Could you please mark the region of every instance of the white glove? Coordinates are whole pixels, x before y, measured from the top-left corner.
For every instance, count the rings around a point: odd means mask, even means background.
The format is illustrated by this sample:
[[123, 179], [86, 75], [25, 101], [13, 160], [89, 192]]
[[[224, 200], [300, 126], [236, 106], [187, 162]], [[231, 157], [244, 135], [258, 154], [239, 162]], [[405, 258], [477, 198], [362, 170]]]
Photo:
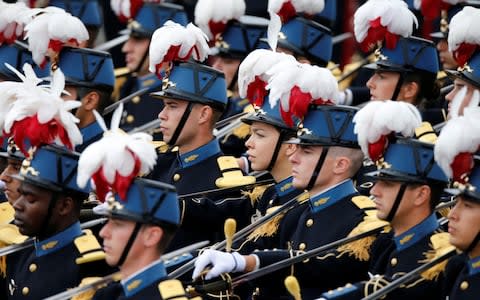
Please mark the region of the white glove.
[[192, 277], [193, 279], [197, 278], [200, 274], [208, 265], [212, 265], [212, 268], [208, 272], [205, 277], [206, 281], [207, 280], [217, 277], [223, 273], [235, 272], [239, 272], [244, 271], [246, 264], [246, 259], [240, 254], [238, 252], [228, 253], [210, 249], [206, 249], [201, 255], [197, 257], [195, 264], [195, 268]]

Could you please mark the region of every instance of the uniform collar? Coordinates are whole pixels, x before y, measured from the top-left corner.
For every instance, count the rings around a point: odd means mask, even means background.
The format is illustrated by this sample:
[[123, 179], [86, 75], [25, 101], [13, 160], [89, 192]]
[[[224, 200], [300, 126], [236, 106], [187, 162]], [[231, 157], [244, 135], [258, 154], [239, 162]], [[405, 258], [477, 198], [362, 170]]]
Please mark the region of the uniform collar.
[[97, 121], [94, 122], [85, 127], [80, 129], [81, 134], [82, 134], [84, 144], [88, 142], [103, 132], [103, 130], [100, 126]]
[[151, 264], [142, 269], [125, 279], [121, 281], [122, 288], [126, 297], [130, 297], [144, 289], [144, 288], [161, 279], [167, 277], [166, 269], [162, 261], [158, 261]]
[[140, 77], [137, 77], [137, 84], [139, 89], [148, 88], [154, 88], [161, 84], [162, 82], [155, 74], [151, 73]]
[[477, 256], [476, 258], [470, 259], [468, 263], [469, 275], [474, 275], [480, 273], [480, 256]]
[[296, 191], [298, 190], [294, 188], [292, 183], [293, 181], [293, 176], [291, 176], [281, 181], [275, 185], [275, 189], [278, 196], [281, 197], [282, 197], [294, 191]]
[[72, 225], [63, 231], [47, 239], [40, 241], [39, 242], [36, 238], [34, 243], [35, 247], [36, 255], [38, 257], [49, 254], [56, 251], [61, 249], [72, 242], [76, 238], [81, 235], [82, 235], [82, 231], [79, 222], [77, 222]]
[[347, 196], [352, 194], [357, 193], [353, 183], [350, 179], [344, 181], [310, 198], [310, 205], [314, 214], [322, 210], [331, 206]]
[[190, 167], [203, 161], [221, 152], [219, 144], [217, 139], [213, 139], [209, 143], [189, 152], [180, 155], [180, 163], [183, 169], [184, 168]]
[[426, 236], [430, 234], [438, 228], [438, 222], [434, 213], [420, 223], [411, 228], [405, 232], [398, 236], [394, 237], [394, 240], [396, 245], [397, 251], [401, 251], [413, 245]]

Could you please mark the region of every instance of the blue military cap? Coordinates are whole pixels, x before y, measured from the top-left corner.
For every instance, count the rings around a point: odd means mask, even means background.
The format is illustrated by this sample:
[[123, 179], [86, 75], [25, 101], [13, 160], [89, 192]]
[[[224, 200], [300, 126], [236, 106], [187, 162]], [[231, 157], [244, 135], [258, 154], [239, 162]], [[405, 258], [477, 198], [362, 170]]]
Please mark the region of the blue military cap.
[[280, 105], [280, 101], [276, 101], [275, 106], [271, 107], [268, 96], [265, 96], [264, 101], [261, 107], [255, 108], [256, 110], [254, 114], [247, 117], [240, 119], [245, 123], [250, 125], [253, 122], [259, 122], [268, 124], [278, 128], [282, 130], [294, 131], [298, 128], [294, 128], [287, 125], [281, 115]]
[[278, 47], [284, 48], [290, 50], [297, 56], [304, 56], [315, 64], [323, 67], [327, 65], [332, 56], [332, 36], [330, 30], [326, 27], [314, 21], [306, 19], [302, 17], [297, 17], [292, 19], [282, 26], [278, 41]]
[[57, 65], [61, 69], [65, 76], [65, 81], [66, 85], [70, 85], [84, 87], [93, 88], [110, 92], [113, 90], [115, 79], [113, 62], [110, 53], [83, 48], [74, 48], [66, 47], [61, 51]]
[[374, 63], [366, 66], [367, 68], [371, 68], [379, 70], [397, 72], [419, 72], [437, 77], [436, 76], [439, 70], [438, 54], [434, 43], [428, 40], [416, 37], [411, 37], [405, 38], [401, 37], [398, 41], [395, 48], [391, 49], [384, 47], [380, 50], [379, 59]]
[[328, 27], [329, 28], [333, 28], [334, 25], [336, 20], [337, 10], [337, 0], [325, 0], [324, 7], [324, 9], [320, 13], [313, 16], [313, 19], [323, 25]]
[[101, 9], [98, 0], [50, 0], [49, 3], [50, 6], [55, 6], [63, 9], [67, 12], [77, 17], [87, 26], [98, 27], [102, 26], [103, 22]]
[[209, 105], [219, 110], [223, 111], [227, 105], [226, 85], [223, 73], [210, 67], [195, 63], [188, 62], [176, 64], [168, 77], [164, 79], [162, 91], [150, 94], [156, 97], [165, 98], [169, 98], [200, 103]]
[[45, 77], [49, 76], [50, 69], [46, 67], [42, 69], [37, 66], [33, 61], [31, 52], [29, 51], [27, 46], [19, 42], [15, 42], [14, 44], [8, 45], [6, 44], [0, 45], [0, 76], [7, 80], [16, 81], [20, 80], [15, 73], [6, 67], [5, 63], [9, 64], [18, 70], [22, 70], [24, 64], [28, 63], [33, 66], [34, 71], [39, 78]]
[[311, 105], [303, 122], [300, 126], [296, 139], [289, 141], [289, 143], [305, 145], [334, 146], [352, 148], [360, 148], [354, 129], [353, 117], [358, 110], [358, 108], [346, 106], [322, 105]]
[[82, 189], [76, 183], [79, 153], [73, 152], [61, 147], [52, 145], [47, 145], [39, 148], [34, 153], [33, 158], [24, 160], [18, 177], [22, 181], [56, 192], [66, 192], [70, 191], [88, 194], [90, 190], [89, 185]]
[[445, 184], [449, 180], [440, 167], [435, 161], [434, 154], [434, 145], [430, 143], [426, 143], [412, 138], [399, 138], [389, 145], [384, 155], [384, 161], [379, 170], [366, 174], [367, 177], [373, 177], [377, 179], [384, 178], [387, 180], [414, 183], [436, 183]]
[[447, 73], [461, 79], [466, 81], [478, 88], [480, 88], [480, 51], [478, 51], [467, 61], [466, 66], [460, 67], [456, 70], [446, 70]]
[[153, 3], [145, 3], [135, 17], [136, 18], [127, 25], [131, 36], [143, 38], [150, 38], [153, 34], [155, 30], [161, 27], [169, 20], [184, 26], [188, 25], [188, 17], [182, 6], [168, 3], [157, 4]]
[[462, 185], [458, 191], [459, 196], [460, 195], [468, 197], [467, 198], [476, 202], [480, 202], [480, 157], [476, 155], [475, 157], [474, 155], [474, 166], [471, 172], [468, 177], [469, 179], [467, 184], [463, 186]]
[[263, 18], [251, 16], [242, 16], [239, 21], [233, 21], [228, 24], [226, 29], [220, 36], [216, 42], [215, 47], [218, 51], [218, 55], [239, 59], [245, 58], [249, 53], [263, 45], [260, 40], [266, 37], [266, 35], [268, 24], [268, 20]]
[[160, 182], [141, 178], [137, 178], [130, 186], [126, 197], [126, 201], [121, 200], [118, 195], [108, 200], [109, 202], [108, 214], [115, 218], [120, 218], [142, 223], [176, 227], [180, 226], [180, 213], [176, 191], [174, 186]]

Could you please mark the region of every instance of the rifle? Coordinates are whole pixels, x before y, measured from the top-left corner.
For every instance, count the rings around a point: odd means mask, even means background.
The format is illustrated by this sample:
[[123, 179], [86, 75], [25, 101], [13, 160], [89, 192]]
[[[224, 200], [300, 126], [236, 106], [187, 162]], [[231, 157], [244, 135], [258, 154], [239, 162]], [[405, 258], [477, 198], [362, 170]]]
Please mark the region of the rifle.
[[[285, 213], [306, 203], [307, 203], [309, 198], [307, 193], [303, 193], [290, 200], [284, 204], [278, 209], [270, 214], [266, 215], [262, 217], [256, 221], [245, 227], [233, 235], [232, 244], [246, 237], [257, 228], [262, 225], [274, 218], [282, 213]], [[196, 258], [176, 269], [169, 274], [169, 278], [177, 278], [181, 276], [192, 269], [193, 269], [196, 259]], [[228, 241], [224, 240], [216, 244], [211, 247], [211, 249], [216, 250], [224, 250]]]

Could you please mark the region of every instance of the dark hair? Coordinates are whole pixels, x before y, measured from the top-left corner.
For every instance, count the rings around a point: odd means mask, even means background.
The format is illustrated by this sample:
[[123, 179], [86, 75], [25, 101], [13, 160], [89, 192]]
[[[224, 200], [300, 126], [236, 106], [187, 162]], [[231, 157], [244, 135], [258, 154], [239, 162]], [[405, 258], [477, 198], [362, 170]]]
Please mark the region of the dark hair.
[[408, 183], [408, 188], [412, 188], [413, 189], [419, 187], [423, 185], [427, 185], [430, 189], [430, 197], [429, 201], [430, 205], [430, 211], [432, 212], [434, 211], [436, 206], [440, 203], [441, 196], [443, 192], [446, 185], [445, 183], [431, 183], [427, 184], [419, 183], [410, 183], [409, 185]]
[[419, 88], [414, 105], [424, 108], [431, 102], [438, 98], [440, 94], [440, 86], [436, 79], [436, 73], [435, 75], [425, 72], [418, 71], [414, 72], [407, 72], [403, 74], [403, 83], [406, 84], [413, 82], [417, 83]]

